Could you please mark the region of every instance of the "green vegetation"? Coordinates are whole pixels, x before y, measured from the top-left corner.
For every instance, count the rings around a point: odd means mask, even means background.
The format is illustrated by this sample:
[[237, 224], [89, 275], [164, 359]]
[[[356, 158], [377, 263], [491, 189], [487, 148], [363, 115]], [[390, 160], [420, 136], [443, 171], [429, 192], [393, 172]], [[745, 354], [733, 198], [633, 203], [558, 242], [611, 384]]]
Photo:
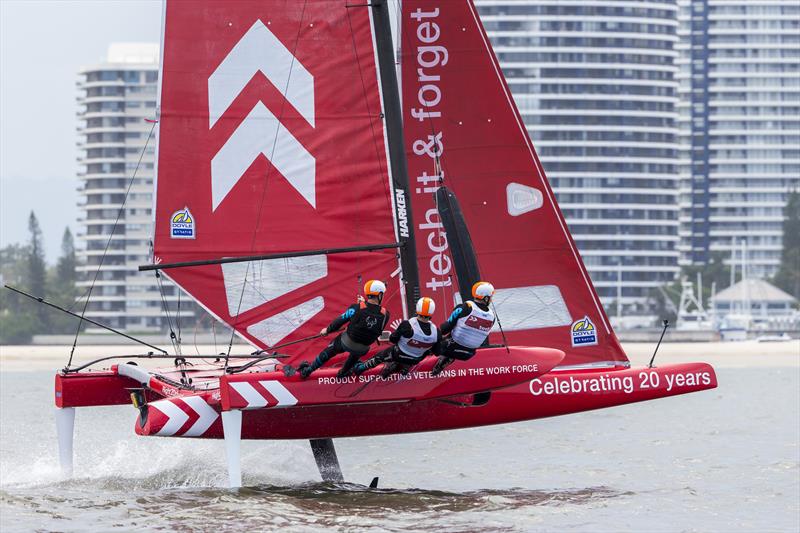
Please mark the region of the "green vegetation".
[[[73, 236], [67, 227], [62, 238], [62, 254], [55, 266], [48, 268], [45, 260], [42, 234], [36, 215], [31, 211], [28, 222], [29, 240], [25, 245], [13, 244], [0, 250], [0, 276], [2, 283], [10, 285], [68, 308], [74, 306], [77, 295], [76, 283], [76, 262]], [[77, 320], [5, 289], [0, 289], [0, 343], [7, 344], [28, 343], [34, 334], [74, 333], [77, 324]]]
[[794, 190], [788, 196], [783, 225], [783, 247], [780, 268], [771, 282], [800, 300], [800, 191]]

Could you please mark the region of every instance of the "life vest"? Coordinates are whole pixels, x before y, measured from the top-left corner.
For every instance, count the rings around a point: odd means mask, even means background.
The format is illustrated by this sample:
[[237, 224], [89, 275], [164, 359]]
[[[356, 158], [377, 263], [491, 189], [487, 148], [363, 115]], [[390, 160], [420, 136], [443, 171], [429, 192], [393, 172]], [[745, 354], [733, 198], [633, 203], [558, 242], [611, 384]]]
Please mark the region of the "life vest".
[[407, 320], [413, 329], [413, 335], [411, 338], [401, 337], [397, 344], [398, 348], [406, 355], [416, 358], [420, 358], [436, 343], [438, 336], [438, 331], [435, 325], [430, 322], [430, 334], [425, 334], [420, 325], [417, 316]]
[[458, 319], [454, 328], [451, 333], [452, 339], [462, 346], [474, 349], [480, 347], [489, 335], [495, 321], [495, 317], [493, 313], [490, 309], [484, 311], [472, 301], [465, 302], [470, 308], [470, 313], [466, 316]]
[[358, 309], [351, 318], [346, 331], [349, 337], [355, 342], [364, 345], [369, 345], [375, 342], [380, 336], [383, 330], [385, 320], [386, 312], [385, 308], [373, 304], [369, 305], [365, 302], [360, 302]]

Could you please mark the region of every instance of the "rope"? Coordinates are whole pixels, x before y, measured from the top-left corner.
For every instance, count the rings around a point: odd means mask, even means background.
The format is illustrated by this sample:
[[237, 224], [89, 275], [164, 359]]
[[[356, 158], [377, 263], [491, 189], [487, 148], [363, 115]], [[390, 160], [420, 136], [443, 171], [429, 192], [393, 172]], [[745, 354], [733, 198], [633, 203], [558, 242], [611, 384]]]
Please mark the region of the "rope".
[[[384, 175], [388, 176], [388, 168], [384, 169], [380, 146], [377, 133], [375, 129], [373, 114], [369, 106], [368, 92], [355, 38], [350, 11], [348, 10], [347, 15], [354, 55], [356, 62], [362, 87], [363, 99], [370, 127], [370, 132], [375, 152], [375, 159], [377, 163], [379, 171], [378, 175], [380, 181]], [[393, 207], [391, 195], [386, 183], [379, 183], [385, 195], [387, 209], [393, 212]], [[362, 283], [360, 254], [356, 254], [356, 272], [360, 272], [357, 277], [358, 287], [357, 294], [360, 294]], [[361, 209], [356, 209], [355, 234], [355, 238], [356, 242], [360, 242], [359, 238], [361, 222]], [[359, 204], [363, 193], [364, 187], [352, 187], [357, 192]], [[382, 120], [384, 116], [382, 111], [378, 116]], [[398, 281], [403, 284], [402, 278]]]
[[115, 232], [125, 207], [131, 189], [137, 174], [143, 158], [157, 122], [153, 122], [140, 155], [133, 173], [129, 182], [121, 205], [119, 209], [103, 253], [91, 284], [88, 290], [76, 331], [68, 362], [67, 367], [71, 366], [79, 335], [84, 321], [84, 317], [91, 297], [92, 292], [97, 280]]
[[164, 291], [160, 273], [159, 271], [155, 271], [155, 276], [156, 278], [163, 309], [166, 316], [170, 335], [170, 340], [176, 355], [180, 355], [180, 348], [173, 328], [167, 300]]

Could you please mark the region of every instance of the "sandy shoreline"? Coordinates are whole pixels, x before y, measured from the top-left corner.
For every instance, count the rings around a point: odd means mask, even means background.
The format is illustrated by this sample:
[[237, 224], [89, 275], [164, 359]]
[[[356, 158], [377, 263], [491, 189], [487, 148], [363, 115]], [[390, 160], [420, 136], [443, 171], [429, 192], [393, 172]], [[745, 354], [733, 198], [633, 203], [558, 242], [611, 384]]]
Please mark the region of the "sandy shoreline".
[[[788, 342], [762, 343], [751, 341], [728, 343], [719, 342], [705, 343], [662, 343], [656, 360], [657, 364], [700, 361], [707, 362], [718, 367], [800, 367], [800, 339]], [[35, 345], [25, 346], [0, 346], [0, 371], [5, 372], [56, 370], [64, 366], [69, 356], [71, 346]], [[79, 346], [76, 351], [73, 363], [85, 362], [109, 355], [123, 355], [143, 353], [137, 346]], [[623, 346], [633, 366], [643, 366], [647, 364], [655, 347], [654, 343], [625, 343]], [[196, 347], [202, 355], [217, 353], [222, 347], [209, 345]], [[155, 362], [145, 362], [144, 367], [167, 366], [171, 364], [168, 359]], [[234, 346], [233, 354], [249, 353], [248, 347]], [[197, 353], [194, 346], [186, 346], [183, 351], [187, 355], [193, 355]]]

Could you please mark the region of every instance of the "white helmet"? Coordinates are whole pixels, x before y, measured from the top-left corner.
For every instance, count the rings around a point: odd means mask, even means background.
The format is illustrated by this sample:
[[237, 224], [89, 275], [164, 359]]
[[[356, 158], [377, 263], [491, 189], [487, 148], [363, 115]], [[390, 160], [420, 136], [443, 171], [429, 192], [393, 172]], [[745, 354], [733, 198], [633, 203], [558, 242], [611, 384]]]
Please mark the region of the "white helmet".
[[435, 303], [432, 298], [426, 297], [422, 297], [417, 301], [416, 308], [416, 314], [425, 317], [430, 318], [434, 314], [435, 310]]
[[377, 297], [381, 296], [385, 293], [386, 289], [385, 284], [379, 280], [368, 280], [364, 286], [364, 292], [366, 296], [373, 296]]
[[495, 290], [492, 284], [487, 282], [479, 281], [473, 285], [472, 290], [472, 295], [474, 299], [479, 300], [484, 300], [490, 298], [494, 295]]

